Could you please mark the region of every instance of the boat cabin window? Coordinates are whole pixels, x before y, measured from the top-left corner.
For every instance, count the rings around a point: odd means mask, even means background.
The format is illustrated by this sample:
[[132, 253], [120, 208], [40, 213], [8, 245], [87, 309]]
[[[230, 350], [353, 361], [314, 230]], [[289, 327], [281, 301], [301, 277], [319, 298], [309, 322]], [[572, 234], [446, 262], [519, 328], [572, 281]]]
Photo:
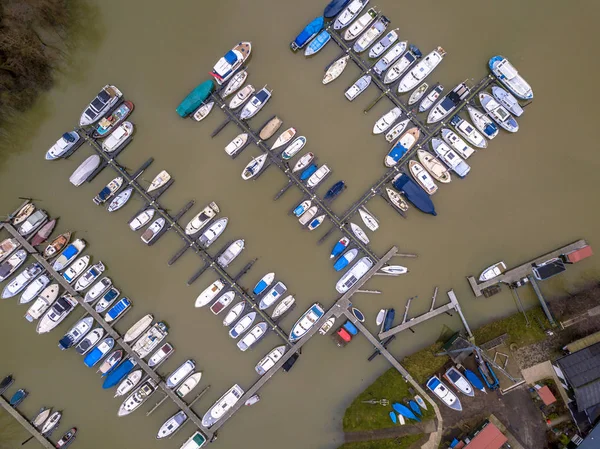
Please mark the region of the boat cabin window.
[[107, 90], [103, 90], [98, 94], [97, 99], [99, 100], [103, 103], [107, 103], [110, 100], [111, 96], [110, 92], [107, 91]]
[[96, 110], [100, 110], [105, 106], [105, 102], [101, 100], [98, 98], [95, 98], [91, 104], [91, 107]]
[[96, 110], [95, 112], [92, 108], [88, 108], [84, 114], [93, 119], [97, 116]]
[[502, 121], [505, 121], [511, 115], [502, 107], [498, 107], [495, 111], [495, 113], [499, 116]]

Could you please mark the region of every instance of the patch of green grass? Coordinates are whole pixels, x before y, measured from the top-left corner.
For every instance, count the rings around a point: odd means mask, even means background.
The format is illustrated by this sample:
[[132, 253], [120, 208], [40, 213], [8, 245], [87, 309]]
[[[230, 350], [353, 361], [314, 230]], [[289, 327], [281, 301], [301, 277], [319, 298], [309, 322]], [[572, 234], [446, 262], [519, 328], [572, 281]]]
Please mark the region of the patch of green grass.
[[529, 328], [522, 313], [518, 312], [510, 316], [485, 325], [473, 331], [477, 344], [482, 344], [499, 336], [505, 333], [509, 333], [509, 339], [506, 341], [510, 344], [513, 343], [520, 347], [526, 346], [544, 340], [547, 336], [538, 324], [538, 319], [545, 327], [550, 328], [550, 326], [540, 306], [526, 311], [528, 317], [530, 322]]
[[423, 434], [416, 434], [390, 439], [386, 439], [361, 442], [357, 442], [345, 443], [337, 449], [407, 449], [417, 441], [422, 438]]
[[[391, 405], [395, 402], [403, 402], [404, 399], [413, 399], [408, 390], [409, 385], [395, 368], [390, 368], [355, 399], [346, 411], [343, 420], [343, 427], [344, 431], [353, 431], [370, 430], [393, 427], [398, 425], [392, 422], [389, 416], [389, 412], [392, 411]], [[390, 406], [375, 405], [362, 403], [362, 401], [373, 399], [379, 400], [384, 398], [390, 401]], [[423, 415], [422, 419], [426, 420], [431, 417], [433, 413], [430, 406], [429, 410], [423, 411]]]
[[435, 354], [443, 351], [442, 347], [444, 343], [438, 342], [428, 347], [403, 359], [401, 363], [408, 371], [418, 383], [423, 384], [434, 374], [439, 372], [449, 359], [448, 356], [436, 356]]

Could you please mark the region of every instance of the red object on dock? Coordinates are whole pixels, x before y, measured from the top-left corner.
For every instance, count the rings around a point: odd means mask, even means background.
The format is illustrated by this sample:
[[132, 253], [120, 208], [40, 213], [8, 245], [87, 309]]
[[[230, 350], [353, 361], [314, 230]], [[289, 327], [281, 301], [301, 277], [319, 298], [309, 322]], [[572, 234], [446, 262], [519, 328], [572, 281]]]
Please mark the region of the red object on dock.
[[580, 249], [573, 251], [565, 256], [567, 263], [576, 263], [580, 261], [593, 255], [592, 247], [588, 245]]

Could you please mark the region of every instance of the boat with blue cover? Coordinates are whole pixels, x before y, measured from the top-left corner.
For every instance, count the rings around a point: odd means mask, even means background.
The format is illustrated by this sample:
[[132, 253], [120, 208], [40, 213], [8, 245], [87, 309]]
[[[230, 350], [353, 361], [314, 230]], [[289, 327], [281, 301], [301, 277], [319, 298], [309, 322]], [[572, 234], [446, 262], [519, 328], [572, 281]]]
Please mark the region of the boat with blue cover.
[[381, 331], [384, 332], [390, 330], [393, 324], [395, 317], [395, 308], [391, 308], [386, 311], [384, 321], [383, 320]]
[[300, 180], [304, 181], [311, 177], [317, 170], [318, 167], [317, 164], [312, 163], [314, 164], [309, 165], [301, 174], [300, 176]]
[[477, 375], [477, 374], [470, 370], [466, 368], [464, 368], [464, 375], [474, 388], [475, 388], [485, 393], [486, 391], [482, 381], [481, 380]]
[[92, 367], [98, 363], [101, 359], [111, 351], [114, 346], [115, 342], [112, 337], [107, 337], [89, 352], [84, 359], [84, 364], [88, 367]]
[[24, 399], [28, 396], [29, 393], [24, 389], [19, 389], [18, 391], [14, 393], [9, 402], [10, 406], [15, 407], [16, 407], [22, 403]]
[[327, 191], [324, 197], [324, 200], [331, 200], [338, 196], [346, 187], [344, 181], [338, 181]]
[[505, 85], [514, 95], [523, 100], [529, 100], [533, 99], [533, 92], [531, 87], [506, 58], [502, 56], [498, 55], [491, 58], [488, 63], [489, 68], [499, 81]]
[[422, 416], [422, 414], [421, 410], [419, 406], [414, 400], [410, 400], [409, 403], [410, 408], [414, 411], [417, 415]]
[[183, 119], [198, 109], [203, 102], [208, 98], [214, 87], [212, 80], [207, 80], [198, 86], [190, 92], [178, 106], [176, 109], [177, 114]]
[[335, 271], [340, 271], [348, 266], [351, 261], [355, 259], [358, 254], [358, 249], [354, 248], [341, 255], [336, 261], [334, 264], [334, 267]]
[[350, 241], [348, 237], [342, 237], [333, 247], [330, 255], [330, 259], [338, 256], [345, 250], [348, 245]]
[[305, 51], [305, 56], [310, 56], [320, 51], [330, 40], [331, 36], [327, 30], [323, 30], [310, 42]]
[[401, 173], [392, 181], [393, 186], [399, 191], [403, 193], [408, 201], [409, 201], [417, 208], [423, 212], [429, 214], [436, 216], [435, 207], [429, 195], [405, 174]]
[[255, 286], [253, 290], [253, 294], [255, 295], [259, 295], [263, 292], [271, 285], [274, 280], [275, 276], [275, 272], [270, 272], [272, 273], [267, 273]]
[[351, 0], [333, 0], [325, 7], [323, 16], [328, 19], [332, 18], [336, 16], [349, 4]]
[[251, 42], [240, 42], [230, 50], [221, 58], [216, 62], [210, 75], [214, 77], [217, 83], [220, 85], [228, 81], [236, 72], [251, 54]]
[[407, 418], [420, 422], [420, 420], [415, 414], [412, 410], [403, 404], [399, 403], [394, 403], [393, 405], [392, 403], [392, 408], [399, 414]]
[[389, 414], [391, 421], [395, 424], [397, 424], [397, 420], [396, 413], [392, 411], [390, 411]]
[[460, 401], [458, 397], [444, 384], [441, 381], [437, 376], [432, 376], [427, 382], [426, 386], [430, 390], [446, 405], [450, 408], [457, 411], [462, 411], [462, 406]]
[[124, 297], [116, 303], [106, 312], [105, 316], [105, 320], [108, 322], [114, 321], [121, 316], [128, 310], [131, 305], [129, 298]]
[[290, 44], [291, 51], [296, 51], [302, 48], [314, 37], [321, 31], [324, 25], [324, 16], [319, 16], [311, 21], [297, 36]]
[[296, 206], [292, 212], [296, 217], [299, 217], [311, 207], [312, 201], [310, 200], [305, 200]]
[[292, 344], [297, 341], [303, 337], [319, 320], [325, 313], [323, 307], [319, 303], [315, 303], [303, 314], [293, 326], [289, 336], [289, 340]]
[[392, 167], [398, 163], [407, 152], [409, 150], [403, 146], [401, 142], [397, 142], [392, 148], [387, 155], [385, 159], [385, 165], [388, 167]]
[[108, 374], [103, 383], [102, 388], [107, 389], [111, 388], [115, 386], [129, 374], [137, 364], [134, 359], [128, 358], [122, 362]]

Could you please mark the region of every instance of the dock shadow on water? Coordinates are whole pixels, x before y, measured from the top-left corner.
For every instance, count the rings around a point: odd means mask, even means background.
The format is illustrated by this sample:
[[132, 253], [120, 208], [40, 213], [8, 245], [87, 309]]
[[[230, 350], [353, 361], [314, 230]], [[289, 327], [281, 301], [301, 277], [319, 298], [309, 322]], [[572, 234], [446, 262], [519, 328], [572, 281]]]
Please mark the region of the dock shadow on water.
[[[23, 442], [27, 440], [30, 436], [26, 430], [14, 419], [7, 412], [0, 408], [0, 449], [14, 449], [20, 447]], [[29, 447], [33, 447], [36, 443], [32, 443]]]

